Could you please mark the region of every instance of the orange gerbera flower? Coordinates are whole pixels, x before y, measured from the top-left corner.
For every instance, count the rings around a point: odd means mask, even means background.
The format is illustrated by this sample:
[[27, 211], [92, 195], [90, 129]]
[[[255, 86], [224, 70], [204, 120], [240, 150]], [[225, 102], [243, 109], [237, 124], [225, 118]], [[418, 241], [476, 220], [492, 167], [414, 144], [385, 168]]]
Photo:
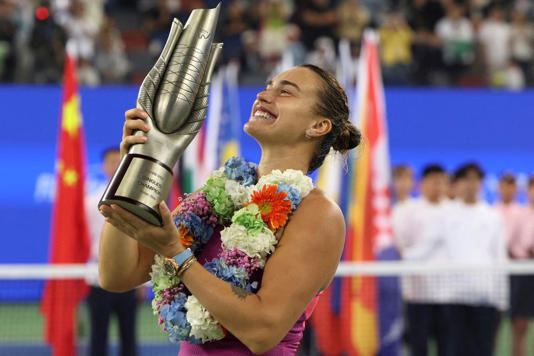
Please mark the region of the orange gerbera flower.
[[277, 185], [264, 185], [260, 191], [255, 191], [252, 193], [251, 200], [249, 204], [253, 203], [257, 205], [260, 211], [262, 219], [269, 227], [273, 231], [285, 225], [288, 219], [288, 215], [291, 211], [291, 202], [285, 199], [288, 194], [284, 191], [277, 192]]
[[189, 247], [193, 242], [193, 237], [190, 233], [190, 230], [186, 228], [186, 227], [184, 223], [180, 223], [180, 225], [178, 229], [182, 246], [187, 247]]

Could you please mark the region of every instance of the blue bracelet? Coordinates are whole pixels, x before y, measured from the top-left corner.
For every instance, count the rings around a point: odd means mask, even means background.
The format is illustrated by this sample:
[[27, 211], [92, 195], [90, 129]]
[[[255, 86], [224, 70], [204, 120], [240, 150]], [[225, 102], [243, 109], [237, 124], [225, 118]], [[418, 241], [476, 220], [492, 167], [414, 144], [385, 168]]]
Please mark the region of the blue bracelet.
[[190, 257], [194, 255], [193, 254], [192, 251], [188, 248], [186, 249], [177, 255], [172, 258], [175, 260], [179, 267]]

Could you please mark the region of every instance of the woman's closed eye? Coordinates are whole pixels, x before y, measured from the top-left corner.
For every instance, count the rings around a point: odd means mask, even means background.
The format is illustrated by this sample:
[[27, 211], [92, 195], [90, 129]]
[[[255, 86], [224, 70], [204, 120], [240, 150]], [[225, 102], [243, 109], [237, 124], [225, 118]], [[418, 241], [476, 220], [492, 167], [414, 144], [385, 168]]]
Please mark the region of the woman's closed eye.
[[288, 95], [292, 95], [291, 94], [288, 90], [284, 89], [281, 89], [280, 92], [280, 94]]

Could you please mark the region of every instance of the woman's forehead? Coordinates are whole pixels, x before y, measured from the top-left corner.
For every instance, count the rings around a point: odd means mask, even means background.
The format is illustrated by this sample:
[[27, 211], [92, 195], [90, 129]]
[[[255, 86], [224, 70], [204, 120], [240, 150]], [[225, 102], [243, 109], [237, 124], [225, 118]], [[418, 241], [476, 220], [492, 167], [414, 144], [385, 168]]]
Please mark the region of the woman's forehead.
[[296, 84], [302, 91], [307, 90], [315, 90], [320, 84], [319, 79], [316, 74], [312, 71], [306, 68], [302, 67], [295, 67], [277, 75], [269, 81], [272, 85], [276, 85], [280, 83], [285, 83], [290, 82]]

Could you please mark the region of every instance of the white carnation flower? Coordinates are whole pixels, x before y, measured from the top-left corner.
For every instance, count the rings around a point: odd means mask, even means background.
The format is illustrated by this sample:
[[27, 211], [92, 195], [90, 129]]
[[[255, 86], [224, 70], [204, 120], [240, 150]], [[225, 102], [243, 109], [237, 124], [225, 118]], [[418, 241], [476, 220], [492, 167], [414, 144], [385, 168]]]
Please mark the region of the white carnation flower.
[[244, 226], [237, 224], [233, 224], [221, 231], [221, 240], [224, 250], [231, 250], [236, 248], [246, 253], [250, 257], [257, 258], [261, 261], [260, 264], [262, 265], [268, 255], [274, 251], [277, 241], [273, 233], [269, 229], [265, 228], [264, 231], [254, 236], [249, 234]]
[[191, 326], [190, 335], [204, 342], [223, 339], [225, 335], [219, 323], [214, 319], [206, 308], [199, 302], [197, 298], [191, 295], [188, 298], [185, 304], [185, 307], [187, 311], [186, 318]]
[[274, 170], [270, 173], [266, 175], [261, 177], [256, 185], [256, 189], [261, 189], [264, 185], [275, 184], [285, 184], [290, 185], [296, 189], [299, 193], [302, 199], [308, 195], [313, 188], [313, 184], [311, 178], [307, 176], [299, 170], [288, 169], [283, 172], [279, 170]]
[[237, 210], [244, 206], [245, 203], [249, 201], [253, 190], [253, 186], [246, 187], [236, 181], [231, 179], [227, 179], [225, 183], [225, 189], [226, 193], [230, 196]]

